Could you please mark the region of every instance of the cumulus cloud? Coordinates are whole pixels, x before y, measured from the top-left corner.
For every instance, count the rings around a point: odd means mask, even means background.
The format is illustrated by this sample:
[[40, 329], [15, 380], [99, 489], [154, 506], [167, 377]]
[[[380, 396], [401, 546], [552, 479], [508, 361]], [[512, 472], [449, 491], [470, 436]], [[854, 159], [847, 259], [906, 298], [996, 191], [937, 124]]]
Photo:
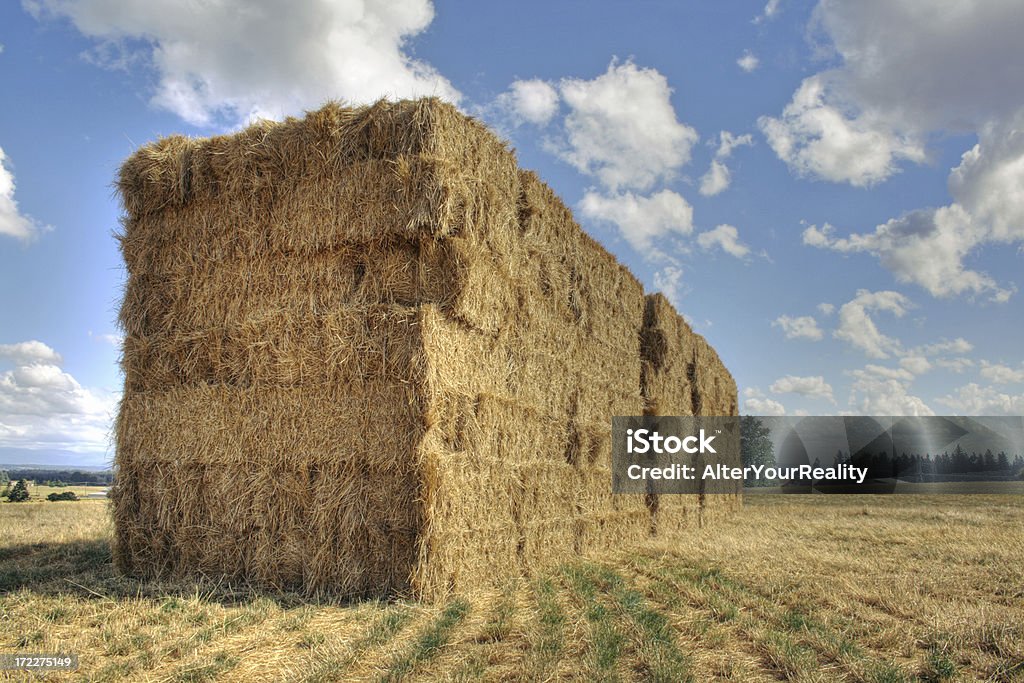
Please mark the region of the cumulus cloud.
[[848, 108], [830, 103], [835, 97], [830, 95], [832, 87], [827, 76], [820, 74], [805, 79], [779, 118], [761, 117], [758, 124], [776, 155], [799, 175], [866, 187], [880, 182], [896, 171], [897, 160], [908, 159], [919, 162], [926, 158], [921, 142], [911, 136], [900, 134], [880, 125], [871, 114], [847, 115]]
[[55, 449], [86, 453], [105, 453], [108, 448], [108, 435], [116, 405], [116, 396], [84, 387], [71, 375], [62, 369], [60, 354], [41, 342], [29, 341], [0, 346], [0, 358], [15, 366], [0, 373], [0, 446], [34, 450]]
[[1018, 370], [1003, 364], [990, 363], [982, 360], [981, 364], [980, 375], [984, 378], [995, 384], [1017, 384], [1024, 383], [1024, 364]]
[[759, 67], [760, 61], [750, 50], [746, 50], [741, 57], [737, 59], [736, 63], [744, 72], [751, 73]]
[[50, 347], [41, 341], [32, 340], [10, 344], [0, 344], [0, 359], [10, 361], [21, 366], [39, 364], [59, 365], [63, 362], [61, 356]]
[[769, 398], [760, 398], [753, 397], [744, 399], [744, 413], [749, 415], [772, 416], [782, 416], [786, 415], [785, 407], [779, 402]]
[[769, 386], [770, 391], [777, 394], [792, 393], [812, 397], [823, 398], [835, 404], [832, 387], [826, 382], [822, 376], [800, 376], [788, 375], [778, 379]]
[[914, 374], [903, 368], [894, 368], [873, 364], [869, 364], [864, 367], [863, 373], [869, 373], [879, 378], [890, 380], [895, 380], [910, 383], [914, 378]]
[[900, 293], [893, 291], [872, 292], [862, 289], [857, 291], [855, 298], [841, 307], [839, 311], [839, 325], [834, 333], [835, 337], [846, 342], [873, 358], [884, 359], [889, 358], [890, 354], [899, 353], [902, 347], [899, 341], [880, 332], [870, 314], [872, 312], [887, 312], [901, 318], [911, 306], [910, 301]]
[[806, 339], [812, 341], [820, 341], [823, 337], [823, 333], [814, 318], [809, 316], [792, 317], [787, 315], [782, 315], [772, 322], [772, 327], [780, 327], [783, 331], [787, 339]]
[[[690, 235], [693, 231], [693, 208], [680, 194], [670, 189], [651, 190], [670, 181], [690, 159], [692, 146], [699, 140], [695, 129], [680, 121], [671, 102], [672, 91], [666, 78], [657, 70], [613, 59], [604, 73], [592, 79], [564, 78], [554, 83], [541, 80], [517, 81], [495, 101], [496, 107], [516, 124], [526, 122], [545, 127], [559, 119], [543, 146], [584, 175], [594, 178], [600, 186], [587, 190], [577, 207], [581, 217], [612, 224], [635, 249], [652, 260], [674, 260], [666, 253], [669, 245], [659, 243], [662, 238]], [[746, 248], [737, 242], [730, 248]]]
[[613, 60], [605, 73], [591, 80], [563, 79], [559, 85], [559, 91], [569, 111], [564, 120], [565, 139], [553, 146], [553, 151], [582, 173], [595, 177], [601, 184], [613, 192], [622, 189], [648, 190], [657, 182], [671, 179], [679, 168], [689, 162], [692, 148], [699, 137], [693, 128], [679, 121], [670, 100], [671, 90], [665, 77], [655, 69], [639, 67], [630, 61], [619, 63]]
[[693, 232], [693, 211], [691, 205], [680, 195], [670, 190], [662, 190], [647, 197], [629, 192], [607, 195], [592, 191], [587, 191], [579, 204], [580, 214], [587, 218], [614, 224], [626, 240], [638, 251], [647, 256], [657, 257], [662, 252], [657, 240], [670, 235], [686, 236]]
[[710, 250], [716, 247], [737, 258], [744, 259], [750, 252], [750, 248], [739, 240], [738, 231], [735, 227], [727, 224], [720, 224], [713, 229], [699, 234], [697, 238], [698, 245], [703, 249]]
[[34, 0], [24, 4], [38, 18], [67, 17], [84, 36], [96, 40], [95, 60], [110, 62], [105, 55], [116, 54], [119, 61], [140, 56], [150, 65], [157, 78], [150, 101], [197, 126], [236, 125], [254, 116], [277, 118], [321, 105], [326, 97], [366, 103], [385, 96], [394, 98], [433, 95], [458, 103], [461, 94], [434, 67], [409, 55], [408, 41], [428, 28], [435, 12], [429, 0], [319, 0], [303, 3], [283, 3], [270, 0], [230, 0], [191, 4], [185, 12], [178, 1], [166, 0], [127, 4], [110, 0]]
[[920, 398], [909, 393], [908, 385], [910, 373], [902, 374], [907, 371], [894, 370], [870, 364], [863, 370], [855, 370], [850, 373], [854, 379], [851, 387], [850, 406], [855, 411], [865, 415], [922, 416], [934, 415], [934, 411]]
[[940, 358], [935, 360], [935, 365], [948, 370], [957, 374], [961, 374], [969, 368], [974, 367], [975, 363], [972, 359], [964, 357], [958, 357], [954, 358]]
[[21, 212], [15, 197], [15, 180], [13, 172], [9, 167], [8, 160], [2, 148], [0, 148], [0, 235], [6, 235], [24, 241], [29, 241], [46, 229], [32, 219]]
[[816, 307], [822, 314], [826, 316], [830, 316], [835, 310], [835, 306], [830, 303], [821, 303]]
[[827, 224], [820, 229], [813, 225], [803, 232], [803, 244], [845, 253], [864, 252], [877, 256], [884, 267], [891, 271], [899, 282], [918, 284], [934, 296], [943, 298], [955, 295], [990, 292], [996, 301], [1005, 301], [1011, 291], [1002, 288], [987, 274], [964, 268], [963, 259], [982, 241], [969, 215], [957, 203], [946, 207], [914, 211], [877, 226], [874, 233], [854, 234], [847, 238], [835, 238], [833, 227]]
[[516, 124], [525, 122], [540, 126], [546, 126], [558, 112], [560, 96], [557, 90], [548, 82], [538, 79], [530, 80], [518, 80], [512, 83], [508, 91], [500, 95], [496, 101], [496, 105], [502, 110], [508, 113]]
[[718, 194], [727, 189], [731, 181], [731, 174], [727, 166], [719, 160], [716, 159], [711, 162], [708, 172], [701, 177], [699, 189], [700, 194], [704, 196], [713, 196]]
[[738, 136], [726, 131], [721, 131], [719, 137], [719, 144], [709, 170], [701, 179], [699, 190], [703, 196], [714, 196], [725, 190], [731, 182], [731, 173], [725, 162], [731, 155], [735, 148], [753, 144], [752, 136], [748, 134]]
[[1010, 394], [1001, 392], [991, 387], [983, 387], [975, 383], [970, 383], [961, 387], [954, 393], [938, 398], [937, 402], [947, 406], [954, 414], [969, 415], [1019, 415], [1024, 414], [1024, 394]]
[[813, 20], [839, 58], [839, 67], [807, 77], [779, 117], [763, 117], [759, 123], [776, 154], [798, 174], [861, 186], [878, 183], [899, 170], [902, 161], [922, 162], [926, 157], [922, 141], [937, 133], [976, 133], [978, 142], [949, 174], [948, 187], [953, 200], [943, 207], [914, 210], [877, 226], [874, 232], [837, 239], [814, 227], [805, 234], [805, 243], [844, 252], [862, 251], [874, 255], [902, 282], [913, 282], [938, 297], [987, 293], [994, 302], [1006, 302], [1016, 289], [996, 283], [988, 274], [964, 267], [964, 260], [984, 244], [1024, 242], [1024, 108], [1018, 94], [1024, 86], [1024, 73], [1016, 65], [1024, 19], [1018, 3], [1007, 0], [979, 3], [931, 3], [926, 0], [866, 0], [862, 2], [820, 1]]
[[931, 369], [932, 364], [926, 357], [918, 355], [908, 355], [900, 359], [900, 364], [902, 368], [914, 375], [921, 375]]
[[920, 346], [915, 349], [915, 353], [931, 356], [950, 354], [961, 354], [970, 352], [974, 349], [973, 345], [961, 336], [952, 340], [943, 339], [937, 342]]

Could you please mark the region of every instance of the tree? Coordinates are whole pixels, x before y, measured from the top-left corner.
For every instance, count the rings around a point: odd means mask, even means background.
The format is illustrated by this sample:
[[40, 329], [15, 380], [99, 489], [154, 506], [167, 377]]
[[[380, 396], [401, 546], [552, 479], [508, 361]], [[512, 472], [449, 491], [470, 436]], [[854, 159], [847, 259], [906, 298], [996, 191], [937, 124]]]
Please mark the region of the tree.
[[10, 502], [23, 502], [29, 500], [29, 494], [26, 482], [24, 479], [19, 479], [13, 488], [8, 492], [7, 497]]
[[[742, 462], [745, 467], [762, 465], [767, 466], [773, 466], [775, 462], [773, 445], [770, 436], [770, 429], [763, 424], [759, 419], [753, 416], [741, 416], [740, 421], [740, 442]], [[760, 483], [751, 477], [746, 483], [754, 485]]]
[[1000, 470], [1010, 470], [1010, 464], [1007, 456], [1004, 451], [1000, 451], [997, 457], [997, 468]]
[[47, 501], [75, 501], [79, 500], [76, 494], [72, 490], [59, 493], [50, 493], [47, 497]]

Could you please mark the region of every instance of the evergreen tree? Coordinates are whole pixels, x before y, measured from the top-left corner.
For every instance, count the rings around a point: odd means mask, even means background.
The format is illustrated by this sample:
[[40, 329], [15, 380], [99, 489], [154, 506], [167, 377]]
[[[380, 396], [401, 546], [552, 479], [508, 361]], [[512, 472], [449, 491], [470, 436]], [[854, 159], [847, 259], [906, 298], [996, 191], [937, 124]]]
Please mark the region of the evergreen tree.
[[992, 471], [997, 469], [997, 465], [996, 456], [992, 453], [991, 449], [987, 449], [984, 454], [984, 467], [985, 471]]
[[8, 500], [11, 502], [23, 502], [29, 500], [29, 494], [26, 483], [24, 479], [19, 479], [17, 483], [10, 490], [7, 495]]
[[[762, 421], [753, 416], [741, 416], [740, 421], [740, 443], [743, 466], [754, 466], [758, 465], [771, 466], [775, 465], [774, 450], [770, 435], [770, 429], [764, 425]], [[748, 480], [746, 484], [755, 485], [759, 482]]]

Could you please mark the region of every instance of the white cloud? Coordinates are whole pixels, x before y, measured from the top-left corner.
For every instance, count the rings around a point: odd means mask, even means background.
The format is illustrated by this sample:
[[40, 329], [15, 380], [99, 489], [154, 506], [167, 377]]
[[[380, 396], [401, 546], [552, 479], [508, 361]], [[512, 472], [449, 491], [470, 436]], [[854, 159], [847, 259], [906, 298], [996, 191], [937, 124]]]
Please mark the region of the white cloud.
[[38, 224], [31, 218], [21, 213], [15, 198], [15, 178], [7, 163], [7, 158], [2, 148], [0, 148], [0, 235], [5, 235], [25, 241], [29, 241], [47, 229]]
[[669, 265], [654, 273], [654, 286], [656, 290], [662, 292], [678, 311], [681, 309], [682, 293], [683, 283], [682, 282], [683, 270], [677, 266]]
[[869, 365], [865, 370], [855, 370], [850, 374], [855, 378], [851, 388], [850, 405], [855, 411], [865, 415], [920, 416], [934, 415], [933, 410], [919, 397], [909, 394], [906, 376], [910, 374], [900, 375], [903, 371], [887, 369]]
[[939, 133], [976, 133], [979, 142], [964, 155], [947, 179], [952, 201], [943, 207], [915, 210], [877, 226], [874, 232], [836, 239], [814, 228], [805, 234], [805, 243], [846, 252], [858, 251], [873, 254], [902, 282], [915, 282], [937, 297], [988, 294], [993, 302], [1007, 302], [1016, 288], [998, 284], [988, 274], [967, 268], [963, 260], [989, 243], [1021, 243], [1024, 239], [1024, 110], [1019, 94], [1024, 87], [1024, 72], [1019, 67], [1019, 34], [1023, 26], [1019, 3], [1007, 0], [978, 3], [933, 3], [926, 0], [865, 0], [861, 2], [820, 1], [814, 19], [840, 59], [841, 66], [806, 78], [779, 118], [762, 117], [760, 124], [777, 155], [799, 174], [862, 186], [878, 183], [898, 171], [901, 160], [920, 162], [926, 159], [922, 141]]
[[737, 59], [736, 63], [742, 70], [748, 73], [751, 73], [759, 67], [760, 61], [751, 51], [746, 50], [741, 57]]
[[708, 171], [701, 179], [699, 190], [703, 196], [713, 196], [725, 190], [731, 182], [731, 174], [724, 162], [730, 157], [734, 149], [741, 146], [748, 146], [753, 144], [752, 136], [748, 134], [737, 136], [728, 131], [721, 131], [719, 137], [719, 144]]
[[702, 249], [710, 250], [716, 247], [737, 258], [742, 259], [746, 257], [750, 251], [749, 247], [741, 242], [738, 237], [738, 230], [733, 226], [725, 224], [720, 224], [713, 229], [699, 234], [696, 240]]
[[504, 93], [497, 98], [496, 103], [501, 109], [509, 113], [515, 123], [527, 122], [539, 126], [546, 126], [558, 112], [560, 97], [557, 90], [548, 82], [538, 79], [518, 80], [512, 83], [508, 92]]
[[748, 146], [754, 145], [752, 135], [748, 134], [740, 135], [735, 135], [728, 131], [722, 130], [719, 135], [719, 145], [715, 155], [716, 159], [727, 159], [737, 147]]
[[697, 131], [678, 120], [670, 99], [672, 91], [663, 75], [653, 68], [641, 68], [629, 61], [621, 64], [613, 60], [605, 73], [592, 80], [564, 79], [559, 84], [560, 93], [569, 110], [564, 122], [565, 140], [552, 146], [552, 150], [582, 173], [596, 177], [605, 187], [613, 191], [624, 189], [648, 190], [657, 182], [671, 179], [677, 170], [690, 160], [691, 148], [698, 139]]
[[903, 382], [910, 382], [914, 380], [914, 375], [906, 369], [900, 368], [893, 368], [871, 364], [865, 365], [864, 372], [869, 373], [880, 378], [890, 380], [895, 380]]
[[701, 177], [699, 189], [700, 194], [704, 196], [713, 196], [718, 194], [727, 189], [731, 181], [731, 175], [727, 165], [716, 159], [711, 162], [709, 169], [705, 175]]
[[635, 249], [646, 256], [656, 257], [662, 254], [662, 248], [657, 241], [672, 234], [684, 236], [693, 232], [693, 209], [683, 197], [670, 190], [662, 190], [647, 197], [628, 192], [610, 195], [605, 195], [592, 191], [587, 191], [579, 204], [580, 214], [590, 219], [609, 222], [617, 226], [620, 232]]
[[975, 128], [992, 118], [1015, 113], [1022, 106], [1019, 94], [1024, 88], [1024, 73], [1019, 68], [1021, 20], [1020, 4], [1014, 0], [995, 0], [967, 3], [951, 2], [937, 3], [930, 0], [862, 0], [855, 2], [824, 0], [815, 8], [815, 23], [829, 39], [842, 63], [837, 75], [843, 93], [856, 101], [858, 108], [876, 113], [879, 118], [894, 128], [941, 129], [963, 130]]
[[773, 416], [784, 416], [786, 413], [785, 407], [779, 402], [772, 399], [751, 397], [744, 400], [744, 413], [748, 415]]
[[787, 339], [805, 339], [813, 341], [820, 341], [823, 337], [823, 332], [818, 326], [816, 321], [813, 317], [807, 316], [793, 317], [786, 315], [782, 315], [772, 322], [773, 327], [780, 327], [783, 331]]
[[19, 365], [42, 364], [54, 364], [58, 365], [62, 363], [62, 358], [57, 352], [44, 343], [36, 340], [32, 340], [10, 344], [0, 344], [0, 359], [5, 359]]
[[157, 78], [151, 102], [196, 125], [236, 125], [253, 116], [277, 118], [321, 105], [327, 97], [366, 103], [385, 96], [396, 98], [433, 95], [458, 103], [461, 94], [429, 64], [411, 57], [407, 42], [430, 26], [435, 11], [429, 0], [350, 0], [285, 3], [272, 0], [229, 0], [190, 4], [186, 12], [176, 0], [125, 3], [112, 0], [36, 0], [25, 5], [38, 18], [66, 16], [82, 34], [97, 41], [99, 47], [94, 56], [102, 60], [113, 44], [122, 63], [126, 54], [141, 51]]
[[60, 355], [38, 340], [0, 346], [0, 357], [13, 362], [15, 367], [0, 373], [0, 446], [34, 450], [57, 449], [76, 452], [105, 453], [108, 449], [108, 436], [116, 406], [116, 396], [81, 386], [78, 381], [60, 367]]
[[921, 375], [931, 369], [932, 365], [926, 357], [918, 355], [909, 355], [900, 359], [900, 366], [914, 375]]
[[965, 339], [959, 337], [952, 340], [944, 339], [938, 342], [921, 346], [915, 349], [915, 353], [931, 356], [947, 354], [961, 354], [970, 352], [974, 349], [973, 345]]
[[758, 124], [776, 155], [799, 175], [866, 187], [880, 182], [895, 172], [897, 160], [908, 159], [919, 162], [925, 159], [924, 149], [915, 138], [894, 132], [880, 125], [868, 114], [849, 117], [841, 107], [829, 103], [833, 98], [827, 76], [819, 74], [805, 79], [779, 118], [761, 117]]
[[897, 317], [902, 317], [911, 305], [910, 301], [898, 292], [890, 291], [872, 292], [862, 289], [857, 291], [855, 298], [841, 307], [839, 313], [839, 327], [834, 333], [835, 337], [848, 343], [873, 358], [884, 359], [901, 350], [899, 341], [883, 334], [879, 331], [869, 313], [873, 311], [883, 311], [891, 313]]
[[935, 360], [936, 365], [957, 374], [961, 374], [975, 365], [973, 359], [962, 357], [955, 358], [940, 358]]
[[878, 257], [884, 267], [892, 272], [898, 281], [917, 284], [936, 297], [947, 297], [966, 293], [975, 294], [991, 291], [994, 298], [1008, 298], [1009, 290], [1001, 289], [989, 275], [964, 268], [963, 258], [981, 242], [969, 217], [958, 204], [946, 207], [914, 211], [878, 226], [874, 233], [852, 235], [848, 238], [834, 238], [832, 226], [827, 224], [820, 229], [812, 225], [803, 232], [804, 244], [845, 253], [866, 252]]
[[1017, 384], [1024, 383], [1024, 364], [1018, 370], [1002, 364], [993, 364], [983, 360], [981, 363], [980, 375], [984, 378], [995, 384]]
[[835, 306], [830, 303], [823, 303], [818, 304], [817, 308], [822, 314], [826, 316], [830, 316], [835, 310]]
[[778, 379], [769, 387], [770, 391], [777, 394], [792, 393], [813, 397], [822, 398], [834, 403], [833, 388], [826, 382], [822, 376], [807, 376], [803, 377], [791, 375], [787, 375]]
[[991, 387], [982, 387], [975, 383], [970, 383], [959, 388], [956, 392], [937, 399], [938, 402], [950, 408], [955, 414], [968, 415], [1019, 415], [1024, 414], [1024, 394], [1013, 395], [1000, 392]]

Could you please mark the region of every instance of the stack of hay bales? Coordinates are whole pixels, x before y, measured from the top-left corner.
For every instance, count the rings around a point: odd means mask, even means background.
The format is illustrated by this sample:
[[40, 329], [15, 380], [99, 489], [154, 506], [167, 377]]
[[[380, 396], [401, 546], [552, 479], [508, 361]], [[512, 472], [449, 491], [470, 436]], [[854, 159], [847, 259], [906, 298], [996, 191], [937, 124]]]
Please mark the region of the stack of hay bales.
[[430, 99], [349, 109], [331, 104], [301, 120], [259, 124], [237, 134], [206, 139], [167, 138], [138, 150], [122, 167], [119, 184], [126, 215], [121, 244], [129, 275], [123, 305], [125, 391], [118, 419], [114, 508], [117, 566], [132, 574], [221, 574], [268, 586], [338, 594], [407, 593], [428, 599], [578, 553], [623, 545], [650, 535], [650, 519], [642, 497], [610, 494], [610, 417], [642, 413], [640, 343], [645, 304], [642, 287], [631, 274], [577, 226], [567, 208], [533, 174], [520, 171], [512, 152], [485, 128], [446, 105]]
[[[702, 336], [696, 334], [661, 293], [646, 295], [642, 336], [641, 390], [644, 401], [644, 414], [654, 416], [682, 415], [687, 416], [737, 416], [738, 412], [736, 384], [715, 351]], [[737, 509], [741, 502], [742, 482], [724, 486], [729, 492], [702, 493], [648, 495], [647, 502], [653, 514], [653, 527], [659, 536], [670, 536], [706, 523], [714, 517]]]

